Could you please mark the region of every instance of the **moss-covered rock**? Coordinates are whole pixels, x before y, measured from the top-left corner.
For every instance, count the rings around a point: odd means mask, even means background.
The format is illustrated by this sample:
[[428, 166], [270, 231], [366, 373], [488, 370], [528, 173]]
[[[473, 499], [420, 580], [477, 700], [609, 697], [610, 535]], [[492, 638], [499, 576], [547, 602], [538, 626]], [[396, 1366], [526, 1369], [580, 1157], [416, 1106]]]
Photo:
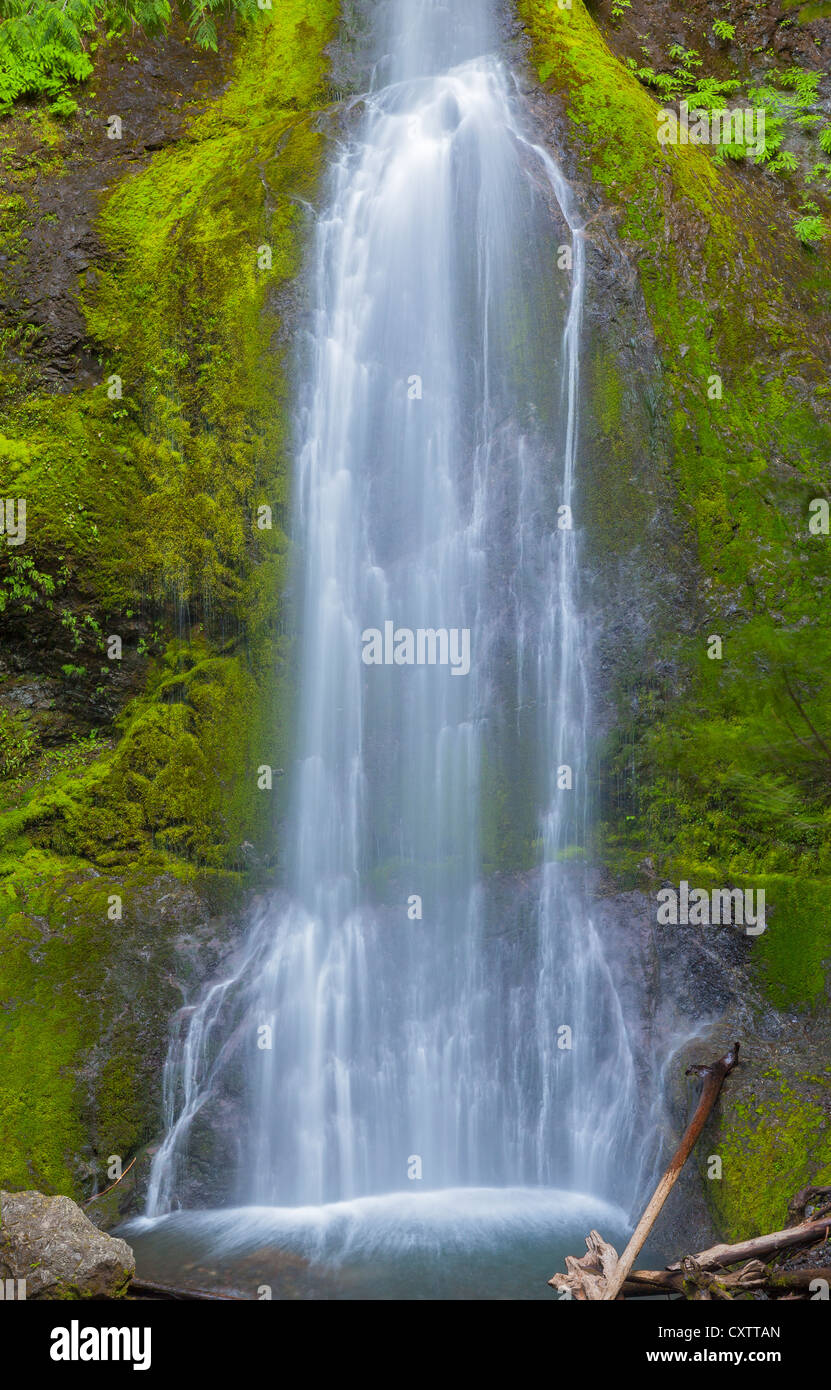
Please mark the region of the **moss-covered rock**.
[[723, 1100], [708, 1148], [721, 1159], [720, 1176], [706, 1178], [706, 1187], [720, 1228], [728, 1240], [746, 1239], [788, 1225], [788, 1204], [800, 1189], [809, 1185], [831, 1185], [831, 1068], [824, 1067], [818, 1072], [806, 1072], [787, 1065], [768, 1068], [730, 1088]]
[[[612, 860], [628, 845], [671, 876], [705, 875], [714, 883], [796, 869], [820, 882], [827, 881], [831, 822], [826, 731], [831, 723], [824, 636], [810, 628], [831, 590], [831, 551], [827, 539], [809, 531], [810, 499], [829, 490], [828, 369], [811, 319], [827, 312], [828, 263], [797, 247], [764, 173], [741, 183], [701, 146], [661, 147], [656, 139], [658, 102], [608, 47], [580, 0], [562, 11], [554, 0], [521, 0], [540, 78], [564, 106], [579, 175], [612, 209], [617, 237], [638, 276], [656, 361], [656, 393], [647, 442], [660, 478], [660, 450], [674, 490], [673, 515], [660, 519], [669, 553], [662, 562], [655, 536], [646, 562], [656, 567], [652, 588], [685, 564], [695, 570], [696, 594], [686, 610], [650, 623], [637, 653], [618, 654], [619, 711], [603, 774]], [[633, 555], [656, 508], [632, 492], [628, 466], [635, 443], [625, 426], [637, 413], [620, 407], [628, 382], [620, 334], [594, 359], [588, 407], [596, 433], [609, 447], [591, 451], [586, 518], [590, 545], [608, 559], [610, 543]], [[759, 955], [774, 994], [785, 948], [766, 945]], [[783, 878], [781, 908], [770, 932], [785, 933], [794, 907]], [[828, 926], [820, 914], [808, 952], [823, 954]], [[815, 975], [806, 966], [802, 1003], [816, 996]], [[707, 658], [710, 633], [722, 637], [722, 660]], [[593, 497], [618, 498], [601, 518]], [[610, 521], [623, 513], [627, 528], [610, 535]], [[686, 557], [675, 552], [678, 526], [686, 537]], [[769, 882], [775, 908], [780, 883]]]
[[[51, 389], [37, 352], [10, 352], [0, 423], [4, 493], [27, 498], [27, 542], [0, 550], [0, 602], [7, 639], [0, 676], [0, 752], [7, 778], [0, 800], [0, 1042], [4, 1056], [0, 1182], [72, 1193], [103, 1187], [111, 1154], [126, 1162], [159, 1126], [162, 1065], [170, 1015], [230, 943], [245, 895], [273, 850], [291, 710], [290, 622], [280, 602], [288, 570], [286, 363], [294, 280], [301, 266], [306, 204], [315, 194], [323, 146], [315, 112], [328, 101], [325, 52], [338, 10], [333, 0], [288, 0], [237, 35], [225, 90], [106, 195], [96, 230], [100, 250], [79, 265], [76, 283], [88, 345], [78, 360], [100, 359], [98, 382]], [[60, 158], [45, 172], [40, 164], [31, 208], [67, 171]]]
[[[725, 1234], [747, 1234], [784, 1219], [786, 1198], [826, 1169], [827, 1080], [790, 1041], [791, 1022], [767, 1008], [812, 1010], [826, 1006], [831, 945], [828, 909], [831, 815], [828, 751], [831, 711], [828, 637], [816, 621], [831, 599], [831, 542], [809, 529], [810, 500], [831, 493], [827, 333], [829, 270], [827, 257], [800, 246], [793, 230], [793, 201], [764, 168], [717, 162], [704, 146], [660, 146], [657, 136], [660, 91], [635, 40], [646, 27], [653, 62], [674, 43], [695, 49], [701, 76], [728, 77], [715, 40], [706, 48], [699, 38], [715, 16], [705, 0], [679, 18], [675, 7], [634, 5], [619, 24], [608, 4], [559, 6], [556, 0], [518, 0], [538, 77], [561, 115], [553, 136], [565, 153], [585, 214], [590, 271], [582, 449], [583, 517], [598, 623], [596, 663], [609, 697], [602, 711], [595, 784], [604, 824], [598, 848], [617, 890], [638, 884], [653, 894], [662, 881], [765, 889], [767, 930], [749, 945], [749, 974], [725, 1030], [739, 1024], [748, 1056], [746, 1073], [725, 1095], [717, 1151], [725, 1154], [725, 1178], [707, 1186]], [[762, 81], [752, 14], [733, 45], [736, 70]], [[825, 26], [814, 24], [789, 51], [808, 67]], [[708, 655], [712, 633], [722, 638], [721, 659]], [[775, 1057], [781, 1064], [781, 1086], [769, 1068]]]

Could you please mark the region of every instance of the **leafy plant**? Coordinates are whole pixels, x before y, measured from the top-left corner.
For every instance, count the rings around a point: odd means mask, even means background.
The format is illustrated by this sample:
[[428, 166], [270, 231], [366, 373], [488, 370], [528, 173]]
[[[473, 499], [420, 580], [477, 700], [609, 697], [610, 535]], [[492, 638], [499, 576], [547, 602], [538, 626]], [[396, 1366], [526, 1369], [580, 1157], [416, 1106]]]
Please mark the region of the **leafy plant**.
[[822, 217], [816, 214], [808, 214], [798, 219], [794, 227], [795, 234], [800, 242], [805, 245], [814, 245], [823, 239], [826, 234], [826, 228]]
[[0, 708], [0, 777], [9, 778], [17, 776], [35, 751], [37, 740], [35, 733], [29, 729], [22, 715]]
[[794, 91], [796, 102], [799, 106], [811, 106], [817, 101], [820, 72], [815, 70], [803, 70], [797, 67], [793, 67], [780, 74], [779, 81], [781, 86]]
[[79, 110], [78, 103], [66, 94], [62, 92], [49, 107], [49, 112], [59, 119], [65, 119], [75, 114]]
[[829, 180], [831, 177], [831, 163], [827, 163], [823, 161], [820, 161], [815, 164], [805, 173], [804, 180], [806, 186], [810, 186], [819, 179]]
[[84, 48], [83, 39], [94, 27], [96, 15], [95, 6], [90, 0], [68, 0], [63, 6], [45, 0], [0, 0], [0, 16], [4, 20], [0, 27], [0, 104], [7, 106], [20, 96], [41, 93], [57, 99], [67, 81], [82, 81], [92, 73], [92, 62]]
[[94, 70], [90, 54], [96, 49], [94, 34], [102, 24], [110, 37], [132, 28], [150, 34], [165, 32], [175, 11], [187, 20], [198, 48], [217, 49], [216, 17], [221, 10], [235, 11], [250, 20], [259, 14], [257, 0], [102, 0], [20, 0], [0, 0], [0, 109], [7, 109], [17, 98], [29, 95], [47, 95], [62, 105], [52, 113], [61, 116], [72, 114], [67, 105], [66, 85], [86, 80]]
[[789, 151], [782, 151], [772, 160], [768, 164], [768, 171], [773, 174], [784, 173], [791, 173], [796, 171], [798, 167], [798, 161], [795, 154]]
[[713, 22], [713, 33], [717, 38], [729, 41], [733, 39], [735, 34], [735, 26], [726, 21], [720, 19]]
[[8, 571], [0, 581], [0, 614], [10, 605], [20, 605], [23, 612], [30, 612], [37, 606], [48, 605], [56, 590], [55, 582], [50, 574], [38, 572], [32, 560], [27, 555], [8, 554]]

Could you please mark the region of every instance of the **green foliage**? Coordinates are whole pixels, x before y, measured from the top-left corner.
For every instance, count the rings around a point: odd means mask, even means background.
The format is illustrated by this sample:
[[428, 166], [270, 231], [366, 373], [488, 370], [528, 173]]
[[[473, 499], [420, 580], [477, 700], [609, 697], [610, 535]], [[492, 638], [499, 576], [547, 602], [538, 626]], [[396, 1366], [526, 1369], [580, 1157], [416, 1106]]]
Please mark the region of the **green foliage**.
[[0, 0], [0, 107], [6, 106], [22, 95], [43, 94], [56, 98], [66, 83], [85, 80], [92, 72], [92, 61], [84, 46], [85, 38], [94, 30], [98, 8], [93, 0], [67, 0], [63, 5], [54, 0]]
[[810, 246], [816, 244], [824, 238], [827, 230], [823, 218], [818, 215], [812, 214], [803, 216], [794, 223], [794, 231], [799, 241], [804, 245]]
[[0, 778], [16, 778], [34, 753], [38, 739], [22, 716], [0, 707]]
[[48, 572], [40, 573], [30, 555], [6, 552], [6, 574], [0, 574], [0, 615], [9, 607], [17, 607], [22, 613], [30, 613], [45, 602], [49, 602], [56, 593], [56, 583], [54, 577]]
[[[817, 105], [820, 72], [793, 66], [783, 71], [772, 70], [761, 83], [748, 86], [738, 77], [719, 78], [702, 71], [703, 59], [698, 51], [677, 42], [669, 46], [668, 59], [673, 65], [670, 72], [639, 63], [633, 56], [625, 59], [626, 67], [639, 81], [656, 93], [662, 102], [686, 100], [692, 117], [698, 112], [714, 112], [739, 103], [764, 112], [764, 134], [761, 151], [753, 140], [753, 156], [771, 176], [798, 175], [801, 161], [794, 151], [781, 148], [790, 130], [813, 132], [823, 120], [821, 112], [809, 109]], [[713, 159], [721, 166], [728, 159], [745, 159], [748, 154], [747, 144], [722, 138], [721, 130]], [[734, 26], [723, 20], [715, 20], [712, 31], [720, 39], [734, 38]], [[806, 167], [804, 181], [808, 185], [827, 175], [824, 163]], [[831, 153], [831, 127], [819, 134], [819, 142], [823, 153]], [[817, 231], [815, 224], [804, 220], [799, 223], [801, 240]]]
[[735, 34], [735, 26], [724, 20], [719, 19], [713, 22], [713, 33], [717, 38], [729, 41], [733, 39]]
[[795, 104], [801, 106], [812, 106], [818, 99], [818, 87], [821, 74], [818, 70], [804, 70], [797, 67], [793, 67], [780, 74], [779, 79], [780, 85], [786, 89], [793, 91]]
[[56, 116], [67, 117], [77, 109], [63, 90], [68, 83], [85, 81], [93, 71], [91, 55], [95, 45], [94, 37], [102, 26], [110, 35], [132, 27], [149, 34], [163, 32], [169, 25], [175, 11], [186, 19], [198, 48], [215, 49], [217, 45], [216, 16], [223, 11], [238, 12], [244, 19], [254, 19], [260, 13], [255, 0], [173, 0], [105, 0], [0, 0], [0, 110], [20, 97], [43, 95], [55, 98], [51, 109]]
[[753, 1089], [748, 1083], [724, 1098], [717, 1112], [714, 1145], [723, 1160], [722, 1180], [705, 1184], [723, 1235], [730, 1241], [744, 1240], [783, 1227], [787, 1222], [789, 1201], [805, 1183], [824, 1185], [831, 1181], [831, 1126], [828, 1121], [831, 1097], [831, 1070], [818, 1074], [798, 1074], [788, 1080], [778, 1068], [765, 1069]]
[[785, 153], [779, 154], [789, 123], [804, 129], [818, 120], [816, 113], [795, 114], [817, 103], [817, 91], [820, 73], [816, 71], [807, 71], [794, 67], [770, 77], [767, 81], [757, 86], [749, 87], [747, 95], [750, 102], [765, 112], [765, 146], [761, 159], [771, 173], [796, 170], [797, 164], [795, 156]]
[[773, 174], [784, 173], [792, 173], [796, 171], [798, 167], [798, 161], [796, 156], [793, 152], [787, 151], [782, 151], [771, 160], [768, 165], [768, 171]]

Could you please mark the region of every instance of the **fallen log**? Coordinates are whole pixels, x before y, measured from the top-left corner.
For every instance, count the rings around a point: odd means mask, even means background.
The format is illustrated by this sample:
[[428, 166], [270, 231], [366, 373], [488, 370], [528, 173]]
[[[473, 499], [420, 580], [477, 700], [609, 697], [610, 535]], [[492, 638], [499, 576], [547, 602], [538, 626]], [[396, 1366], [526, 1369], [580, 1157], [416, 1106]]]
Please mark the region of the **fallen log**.
[[[746, 1260], [809, 1244], [827, 1237], [831, 1228], [831, 1216], [817, 1221], [810, 1221], [797, 1226], [759, 1236], [734, 1245], [720, 1244], [698, 1254], [693, 1257], [702, 1269], [710, 1270], [736, 1264]], [[681, 1260], [666, 1267], [671, 1271], [681, 1269]]]
[[192, 1288], [161, 1284], [141, 1279], [134, 1278], [129, 1285], [126, 1295], [128, 1299], [152, 1300], [195, 1301], [241, 1301], [238, 1295], [225, 1292], [218, 1292], [197, 1288]]
[[831, 1214], [831, 1187], [808, 1186], [800, 1190], [788, 1204], [788, 1216], [790, 1224], [799, 1225], [808, 1220], [817, 1220], [826, 1215]]
[[723, 1082], [738, 1063], [739, 1044], [735, 1043], [725, 1055], [712, 1064], [688, 1068], [686, 1075], [696, 1074], [703, 1078], [704, 1084], [693, 1118], [621, 1256], [594, 1230], [586, 1240], [588, 1254], [580, 1258], [566, 1256], [566, 1275], [556, 1275], [548, 1282], [555, 1288], [569, 1291], [570, 1295], [582, 1300], [611, 1301], [618, 1297], [639, 1253], [700, 1134], [720, 1092]]
[[682, 1139], [620, 1259], [603, 1297], [605, 1302], [616, 1298], [653, 1226], [655, 1221], [695, 1144], [717, 1099], [724, 1081], [738, 1063], [739, 1044], [735, 1043], [732, 1049], [721, 1058], [708, 1066], [688, 1068], [686, 1075], [697, 1074], [703, 1078], [704, 1083], [698, 1105], [691, 1121]]
[[617, 1298], [637, 1256], [700, 1134], [717, 1098], [724, 1080], [738, 1063], [739, 1043], [724, 1056], [709, 1066], [688, 1069], [687, 1075], [694, 1073], [704, 1077], [704, 1084], [696, 1111], [666, 1171], [660, 1181], [622, 1255], [618, 1257], [616, 1250], [593, 1230], [586, 1241], [588, 1253], [580, 1259], [566, 1256], [567, 1275], [554, 1275], [549, 1282], [555, 1288], [568, 1289], [579, 1298], [600, 1301], [610, 1301]]
[[[708, 1278], [714, 1281], [718, 1290], [724, 1290], [730, 1295], [743, 1289], [758, 1289], [777, 1297], [783, 1294], [808, 1289], [816, 1279], [831, 1284], [831, 1266], [785, 1270], [762, 1264], [754, 1271], [751, 1267], [759, 1262], [751, 1262], [750, 1274], [745, 1273], [749, 1268], [735, 1272], [746, 1277], [735, 1283], [735, 1276], [718, 1271], [708, 1274]], [[688, 1293], [689, 1278], [681, 1269], [649, 1271], [645, 1270], [633, 1271], [626, 1279], [623, 1289], [624, 1298], [653, 1297], [657, 1295], [684, 1295]]]

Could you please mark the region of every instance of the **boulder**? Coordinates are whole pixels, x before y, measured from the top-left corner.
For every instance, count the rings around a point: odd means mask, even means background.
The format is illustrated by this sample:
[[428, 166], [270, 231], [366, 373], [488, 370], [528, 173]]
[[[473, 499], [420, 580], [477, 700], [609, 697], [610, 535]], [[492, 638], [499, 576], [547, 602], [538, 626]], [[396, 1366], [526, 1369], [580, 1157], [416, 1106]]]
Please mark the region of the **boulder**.
[[36, 1191], [0, 1192], [0, 1279], [26, 1279], [26, 1299], [64, 1299], [115, 1298], [123, 1296], [135, 1272], [135, 1260], [132, 1250], [123, 1240], [109, 1236], [96, 1228], [75, 1202], [65, 1196], [47, 1196]]

